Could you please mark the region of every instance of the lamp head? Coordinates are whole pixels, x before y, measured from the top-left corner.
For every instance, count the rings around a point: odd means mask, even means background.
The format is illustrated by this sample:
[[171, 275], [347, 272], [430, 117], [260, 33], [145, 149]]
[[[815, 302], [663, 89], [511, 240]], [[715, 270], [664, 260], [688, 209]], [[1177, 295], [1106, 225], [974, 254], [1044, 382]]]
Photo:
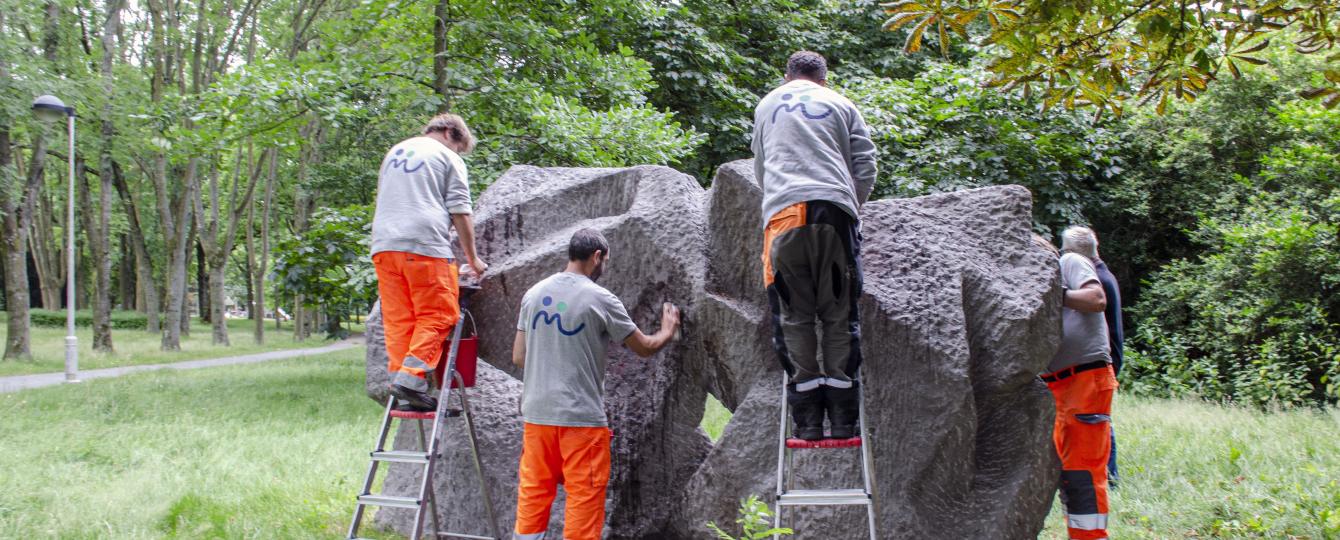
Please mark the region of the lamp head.
[[54, 121], [65, 117], [74, 115], [74, 107], [68, 107], [57, 97], [50, 95], [43, 95], [36, 98], [32, 104], [32, 109], [35, 116], [44, 121]]

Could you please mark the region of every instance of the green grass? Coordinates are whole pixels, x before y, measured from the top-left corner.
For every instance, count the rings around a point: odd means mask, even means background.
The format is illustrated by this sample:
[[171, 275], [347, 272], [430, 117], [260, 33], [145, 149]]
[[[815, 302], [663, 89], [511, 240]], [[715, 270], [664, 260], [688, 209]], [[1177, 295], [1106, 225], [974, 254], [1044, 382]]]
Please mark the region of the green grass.
[[706, 400], [704, 415], [700, 425], [712, 441], [716, 442], [720, 437], [731, 417], [731, 412], [722, 405], [719, 401], [709, 394]]
[[[1112, 495], [1113, 523], [1109, 531], [1113, 538], [1154, 539], [1189, 538], [1247, 538], [1340, 540], [1340, 410], [1269, 412], [1194, 401], [1120, 397], [1115, 406], [1122, 484]], [[730, 417], [730, 412], [709, 396], [702, 427], [715, 442]], [[1057, 500], [1040, 539], [1065, 539], [1066, 534]]]
[[[360, 483], [379, 408], [364, 397], [361, 347], [324, 356], [256, 365], [173, 372], [157, 372], [0, 395], [0, 519], [0, 537], [33, 538], [340, 538], [351, 511], [350, 498]], [[1330, 540], [1340, 536], [1340, 411], [1260, 411], [1189, 401], [1121, 397], [1116, 408], [1124, 477], [1121, 489], [1113, 494], [1113, 538], [1250, 538]], [[715, 439], [729, 419], [729, 411], [710, 401], [702, 427]], [[1055, 509], [1041, 538], [1064, 538], [1059, 509]]]
[[[1112, 496], [1112, 537], [1127, 539], [1210, 538], [1247, 538], [1340, 540], [1340, 410], [1271, 412], [1194, 401], [1147, 399], [1119, 396], [1114, 413], [1122, 478], [1120, 487]], [[1056, 503], [1042, 538], [1065, 539], [1060, 509]]]
[[363, 396], [363, 350], [359, 348], [323, 356], [258, 365], [144, 374], [0, 395], [0, 493], [0, 537], [31, 538], [341, 538], [353, 508], [352, 497], [360, 486], [381, 409]]
[[[76, 327], [79, 347], [79, 370], [85, 370], [135, 365], [166, 363], [258, 353], [268, 351], [322, 346], [328, 343], [320, 334], [303, 341], [294, 341], [292, 324], [288, 323], [280, 330], [275, 329], [273, 321], [267, 321], [264, 346], [256, 345], [254, 338], [254, 321], [243, 319], [228, 319], [230, 347], [213, 346], [211, 327], [197, 319], [193, 321], [190, 337], [183, 337], [180, 351], [168, 352], [160, 350], [161, 338], [159, 334], [136, 330], [112, 330], [114, 353], [106, 354], [92, 352], [92, 329], [85, 327]], [[33, 327], [30, 331], [32, 360], [24, 361], [12, 360], [0, 361], [0, 376], [60, 372], [64, 371], [64, 341], [66, 333], [64, 328]], [[7, 328], [0, 323], [0, 338], [7, 333]], [[361, 325], [354, 330], [362, 332]]]

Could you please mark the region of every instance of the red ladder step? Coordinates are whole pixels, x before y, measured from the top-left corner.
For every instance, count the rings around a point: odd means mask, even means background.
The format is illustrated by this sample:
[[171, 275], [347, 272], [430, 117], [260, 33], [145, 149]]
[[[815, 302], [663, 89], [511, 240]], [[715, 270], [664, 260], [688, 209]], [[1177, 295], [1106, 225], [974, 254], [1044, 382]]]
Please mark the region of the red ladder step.
[[786, 447], [791, 449], [824, 448], [828, 449], [835, 448], [850, 448], [862, 446], [862, 440], [859, 436], [846, 439], [834, 439], [828, 438], [812, 441], [795, 438], [788, 438], [785, 442]]

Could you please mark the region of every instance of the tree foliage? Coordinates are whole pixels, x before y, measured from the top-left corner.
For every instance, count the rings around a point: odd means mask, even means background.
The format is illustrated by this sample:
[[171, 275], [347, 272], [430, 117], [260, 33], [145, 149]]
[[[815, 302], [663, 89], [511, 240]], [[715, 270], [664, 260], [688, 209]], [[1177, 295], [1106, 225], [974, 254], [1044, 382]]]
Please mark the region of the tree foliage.
[[948, 54], [947, 42], [951, 34], [981, 42], [994, 58], [987, 67], [995, 75], [989, 84], [1039, 93], [1045, 107], [1060, 105], [1070, 108], [1089, 105], [1121, 115], [1132, 99], [1154, 104], [1162, 114], [1171, 98], [1191, 102], [1217, 80], [1241, 77], [1245, 66], [1267, 64], [1260, 54], [1274, 40], [1290, 40], [1296, 53], [1324, 55], [1327, 64], [1317, 72], [1316, 85], [1303, 95], [1324, 99], [1327, 108], [1340, 104], [1340, 52], [1333, 51], [1340, 34], [1339, 4], [1334, 0], [1288, 2], [1281, 0], [1209, 1], [1165, 0], [1114, 1], [996, 0], [897, 0], [881, 4], [887, 14], [886, 29], [913, 28], [903, 48], [910, 53], [921, 48], [922, 35], [931, 30], [938, 34], [942, 53]]

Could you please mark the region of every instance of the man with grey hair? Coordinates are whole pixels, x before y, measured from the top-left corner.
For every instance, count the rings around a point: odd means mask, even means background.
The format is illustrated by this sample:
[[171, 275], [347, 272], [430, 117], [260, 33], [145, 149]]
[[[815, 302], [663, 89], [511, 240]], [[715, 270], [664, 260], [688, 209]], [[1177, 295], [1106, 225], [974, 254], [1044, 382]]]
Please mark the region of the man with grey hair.
[[1093, 263], [1097, 256], [1097, 238], [1088, 227], [1072, 226], [1062, 234], [1062, 254], [1059, 261], [1063, 296], [1062, 323], [1062, 343], [1042, 378], [1053, 394], [1056, 407], [1054, 426], [1054, 443], [1061, 461], [1061, 493], [1070, 539], [1097, 540], [1109, 538], [1106, 531], [1109, 510], [1107, 466], [1110, 452], [1110, 409], [1117, 382], [1110, 366], [1111, 358], [1106, 321], [1104, 315], [1107, 299]]
[[827, 88], [827, 66], [824, 57], [809, 50], [794, 53], [787, 62], [785, 83], [765, 96], [756, 107], [752, 145], [756, 177], [763, 191], [762, 214], [765, 223], [763, 252], [764, 284], [768, 292], [774, 331], [774, 346], [783, 367], [791, 377], [786, 399], [792, 408], [796, 438], [808, 440], [824, 439], [824, 417], [827, 412], [832, 438], [846, 439], [856, 435], [859, 406], [857, 374], [861, 361], [858, 303], [861, 292], [859, 210], [872, 191], [876, 177], [876, 150], [859, 110], [850, 100]]

